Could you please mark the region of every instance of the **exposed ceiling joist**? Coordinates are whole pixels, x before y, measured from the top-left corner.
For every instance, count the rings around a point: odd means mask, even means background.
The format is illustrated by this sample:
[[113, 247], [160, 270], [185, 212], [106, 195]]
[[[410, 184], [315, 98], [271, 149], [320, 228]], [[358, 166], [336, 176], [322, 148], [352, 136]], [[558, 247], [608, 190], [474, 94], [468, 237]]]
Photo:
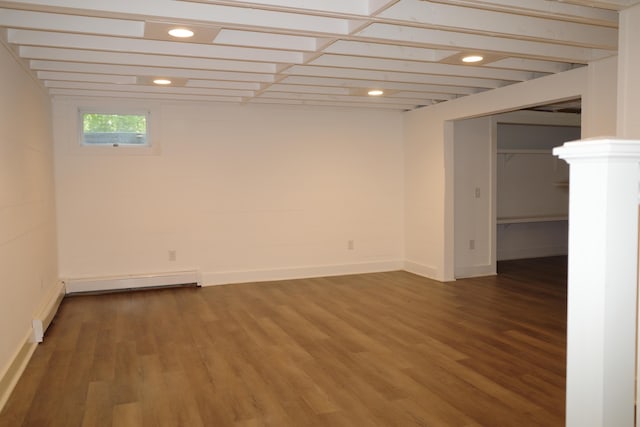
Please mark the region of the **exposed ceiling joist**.
[[[0, 27], [6, 28], [6, 40], [54, 97], [65, 96], [192, 100], [211, 102], [271, 103], [278, 104], [369, 107], [406, 110], [568, 70], [617, 53], [617, 11], [637, 1], [457, 0], [153, 0], [26, 0], [0, 1]], [[173, 26], [190, 28], [195, 34], [191, 39], [176, 39], [166, 33]], [[175, 80], [169, 87], [154, 87], [150, 82], [155, 75]], [[386, 94], [376, 99], [366, 96], [367, 88], [385, 89]], [[481, 55], [483, 60], [473, 65], [461, 61], [469, 54]]]

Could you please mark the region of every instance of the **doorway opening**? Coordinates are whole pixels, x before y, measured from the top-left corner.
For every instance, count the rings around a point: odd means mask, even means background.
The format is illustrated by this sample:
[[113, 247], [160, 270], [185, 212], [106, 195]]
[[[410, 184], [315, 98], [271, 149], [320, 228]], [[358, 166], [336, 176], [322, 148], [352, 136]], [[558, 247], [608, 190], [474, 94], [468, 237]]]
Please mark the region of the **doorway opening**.
[[497, 261], [558, 256], [567, 255], [568, 229], [568, 167], [565, 162], [553, 156], [552, 149], [566, 142], [581, 139], [580, 98], [491, 116], [454, 121], [454, 249], [455, 253], [454, 272], [456, 278], [470, 277], [497, 274]]

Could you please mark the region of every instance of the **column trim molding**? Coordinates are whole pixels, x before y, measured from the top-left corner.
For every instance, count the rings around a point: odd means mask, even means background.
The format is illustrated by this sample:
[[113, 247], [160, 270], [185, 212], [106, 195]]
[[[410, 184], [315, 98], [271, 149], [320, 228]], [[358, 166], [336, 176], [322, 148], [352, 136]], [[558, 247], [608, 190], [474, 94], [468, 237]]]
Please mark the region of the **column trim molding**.
[[619, 160], [628, 159], [631, 161], [636, 161], [640, 160], [640, 146], [636, 140], [612, 138], [596, 138], [567, 142], [563, 146], [554, 148], [553, 154], [565, 160], [569, 163], [575, 159], [600, 159]]

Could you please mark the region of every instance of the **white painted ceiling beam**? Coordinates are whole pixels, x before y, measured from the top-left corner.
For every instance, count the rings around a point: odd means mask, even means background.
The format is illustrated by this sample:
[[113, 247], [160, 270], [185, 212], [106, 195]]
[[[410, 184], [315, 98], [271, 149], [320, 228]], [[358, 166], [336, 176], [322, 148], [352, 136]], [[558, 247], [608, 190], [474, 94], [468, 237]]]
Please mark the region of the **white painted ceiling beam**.
[[64, 61], [111, 64], [125, 64], [171, 68], [178, 68], [226, 71], [241, 71], [263, 73], [273, 73], [277, 70], [274, 64], [211, 59], [205, 58], [175, 57], [167, 56], [109, 52], [89, 50], [77, 50], [52, 48], [21, 46], [18, 53], [22, 58], [31, 59]]
[[121, 84], [119, 85], [127, 84], [129, 85], [136, 84], [137, 80], [136, 76], [117, 75], [107, 74], [75, 73], [48, 71], [37, 71], [36, 74], [39, 79], [45, 81], [54, 81], [85, 82], [102, 83]]
[[308, 37], [260, 32], [256, 32], [227, 29], [222, 29], [216, 36], [214, 41], [216, 44], [240, 46], [246, 46], [282, 50], [314, 51], [318, 48], [319, 39], [314, 37]]
[[181, 94], [169, 93], [131, 92], [120, 92], [93, 90], [54, 88], [50, 88], [49, 93], [54, 96], [63, 96], [101, 98], [119, 98], [140, 99], [145, 100], [156, 99], [210, 102], [226, 102], [239, 103], [244, 100], [240, 97], [228, 97], [222, 96], [200, 95]]
[[495, 11], [510, 12], [525, 15], [559, 19], [569, 21], [616, 27], [618, 22], [618, 15], [614, 10], [597, 9], [590, 6], [585, 6], [584, 2], [574, 2], [577, 4], [570, 4], [566, 1], [534, 0], [433, 0], [432, 3], [440, 3], [478, 8]]
[[[399, 100], [392, 97], [370, 97], [366, 95], [360, 96], [347, 95], [347, 96], [340, 95], [320, 94], [304, 94], [280, 92], [264, 92], [260, 96], [260, 98], [300, 99], [311, 100], [331, 100], [338, 101], [342, 100], [346, 101], [360, 98], [365, 99], [371, 99], [372, 102], [384, 104], [389, 103], [393, 104], [399, 102]], [[415, 105], [429, 102], [431, 100], [425, 99], [416, 99], [402, 98], [400, 102]]]
[[398, 2], [400, 0], [368, 0], [368, 11], [370, 16], [374, 16], [385, 10], [389, 7]]
[[263, 98], [254, 98], [246, 102], [249, 104], [286, 105], [311, 106], [315, 107], [340, 108], [358, 108], [375, 109], [395, 111], [403, 111], [415, 109], [416, 105], [410, 104], [403, 104], [399, 102], [394, 104], [383, 104], [361, 101], [362, 102], [347, 100], [349, 101], [330, 101], [314, 100], [310, 101], [302, 100], [295, 100]]
[[617, 32], [615, 28], [590, 25], [581, 23], [565, 22], [544, 18], [526, 16], [515, 14], [441, 4], [417, 0], [402, 0], [379, 15], [380, 17], [410, 22], [446, 30], [462, 30], [466, 32], [476, 32], [480, 34], [492, 34], [509, 37], [574, 45], [594, 48], [613, 49], [617, 48]]
[[255, 91], [221, 89], [199, 88], [165, 86], [143, 85], [123, 85], [99, 83], [56, 81], [46, 81], [45, 86], [49, 88], [95, 90], [121, 92], [135, 92], [175, 94], [210, 95], [220, 96], [243, 97], [249, 97], [254, 95]]
[[501, 38], [497, 37], [421, 28], [379, 23], [374, 23], [356, 35], [362, 37], [418, 44], [442, 48], [491, 52], [521, 57], [573, 63], [587, 63], [593, 60], [600, 59], [611, 55], [611, 51], [532, 41]]
[[285, 9], [291, 9], [299, 11], [318, 12], [332, 14], [365, 15], [369, 15], [369, 0], [273, 0], [235, 0], [231, 1], [201, 0], [181, 0], [180, 1], [205, 3], [214, 4], [243, 4], [248, 7], [262, 6], [272, 10]]
[[41, 46], [72, 49], [81, 49], [104, 50], [114, 52], [138, 53], [208, 58], [215, 58], [237, 60], [246, 60], [279, 63], [303, 63], [303, 57], [301, 53], [284, 51], [238, 47], [220, 46], [162, 41], [75, 34], [46, 32], [29, 30], [17, 30], [9, 29], [8, 42], [25, 46]]
[[293, 75], [282, 79], [279, 83], [295, 85], [295, 84], [304, 85], [313, 85], [315, 86], [368, 88], [381, 87], [384, 89], [413, 91], [420, 92], [431, 92], [444, 94], [467, 95], [479, 92], [479, 89], [469, 87], [427, 84], [404, 83], [385, 81], [362, 80], [318, 77], [297, 76]]
[[[312, 94], [323, 94], [353, 96], [356, 89], [366, 93], [366, 88], [354, 88], [336, 87], [295, 85], [278, 83], [270, 86], [263, 92], [278, 92], [289, 93]], [[423, 92], [394, 92], [391, 96], [387, 95], [386, 98], [410, 98], [423, 100], [427, 99], [444, 100], [454, 99], [457, 95], [439, 93]]]
[[640, 3], [638, 0], [563, 0], [569, 3], [588, 6], [593, 7], [609, 9], [616, 10], [622, 10], [636, 4]]
[[324, 53], [331, 53], [349, 55], [408, 60], [436, 62], [459, 52], [455, 50], [447, 50], [402, 46], [390, 44], [370, 43], [358, 41], [339, 40], [324, 49]]
[[321, 34], [341, 34], [345, 35], [349, 33], [349, 23], [348, 19], [265, 10], [256, 8], [227, 6], [195, 2], [187, 2], [171, 0], [108, 0], [14, 0], [10, 2], [0, 2], [0, 6], [6, 3], [15, 8], [36, 8], [64, 13], [71, 9], [84, 12], [89, 15], [100, 16], [110, 16], [115, 13], [135, 19], [153, 19], [179, 23], [184, 22], [194, 22], [216, 24], [223, 24], [239, 28], [254, 27], [275, 30], [310, 32]]
[[400, 0], [289, 0], [178, 0], [180, 1], [202, 3], [237, 6], [238, 4], [248, 7], [260, 7], [268, 10], [281, 11], [296, 11], [298, 12], [329, 16], [338, 16], [342, 15], [347, 16], [372, 17]]
[[497, 60], [487, 64], [487, 67], [530, 71], [540, 73], [557, 73], [569, 70], [573, 68], [573, 64], [558, 62], [516, 58], [507, 58], [505, 59]]
[[476, 66], [454, 65], [413, 61], [402, 61], [376, 58], [354, 57], [326, 54], [309, 63], [309, 65], [351, 68], [367, 69], [413, 73], [444, 75], [507, 80], [508, 81], [525, 81], [535, 77], [532, 73], [528, 72], [485, 68], [481, 66]]
[[190, 79], [231, 81], [246, 82], [269, 83], [275, 80], [273, 75], [264, 73], [238, 72], [169, 68], [106, 64], [94, 63], [64, 62], [40, 60], [31, 60], [29, 64], [32, 70], [60, 71], [64, 72], [83, 73], [135, 75], [138, 76], [155, 76], [159, 75]]
[[128, 37], [142, 37], [144, 33], [144, 22], [139, 21], [105, 18], [89, 17], [73, 15], [54, 14], [50, 13], [0, 8], [0, 26], [16, 28], [37, 29], [52, 31], [60, 31]]
[[205, 88], [228, 89], [247, 90], [254, 91], [258, 91], [262, 88], [262, 84], [258, 83], [224, 81], [202, 80], [192, 79], [187, 81], [184, 87]]
[[302, 66], [296, 65], [284, 71], [283, 74], [290, 75], [328, 77], [369, 80], [405, 82], [431, 84], [437, 84], [483, 88], [495, 88], [504, 86], [510, 83], [500, 80], [450, 76], [443, 76], [423, 74], [393, 72], [385, 71], [337, 68], [314, 66]]
[[276, 91], [279, 92], [302, 93], [321, 93], [335, 95], [350, 95], [350, 89], [341, 87], [314, 86], [298, 85], [294, 85], [278, 83], [270, 86], [264, 90], [270, 92]]
[[453, 95], [449, 95], [438, 93], [409, 92], [400, 91], [393, 94], [394, 99], [398, 98], [421, 99], [428, 99], [440, 101], [449, 100], [457, 98], [457, 96]]

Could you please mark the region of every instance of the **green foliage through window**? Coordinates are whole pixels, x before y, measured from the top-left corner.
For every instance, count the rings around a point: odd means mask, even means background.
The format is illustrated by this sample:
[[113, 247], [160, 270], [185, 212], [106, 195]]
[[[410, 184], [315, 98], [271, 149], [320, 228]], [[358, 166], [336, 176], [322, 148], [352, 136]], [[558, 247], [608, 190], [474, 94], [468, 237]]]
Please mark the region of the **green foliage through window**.
[[82, 113], [83, 144], [92, 145], [111, 145], [115, 146], [124, 145], [147, 145], [147, 116], [144, 114], [115, 114], [93, 113]]
[[85, 113], [83, 116], [83, 129], [85, 133], [90, 132], [123, 132], [146, 133], [146, 117], [142, 115], [102, 114], [96, 113]]

